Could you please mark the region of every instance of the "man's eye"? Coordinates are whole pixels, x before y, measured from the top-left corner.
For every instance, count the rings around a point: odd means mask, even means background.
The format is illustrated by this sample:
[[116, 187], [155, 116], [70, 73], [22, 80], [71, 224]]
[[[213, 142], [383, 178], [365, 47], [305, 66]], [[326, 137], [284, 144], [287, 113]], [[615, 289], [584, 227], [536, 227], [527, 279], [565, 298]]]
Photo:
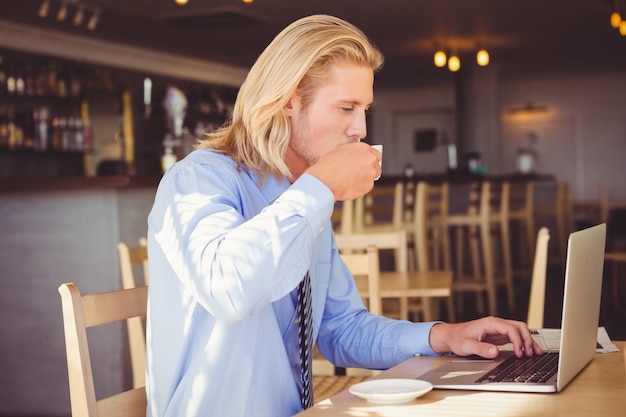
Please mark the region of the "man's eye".
[[347, 112], [350, 112], [354, 110], [352, 107], [344, 107], [341, 109]]

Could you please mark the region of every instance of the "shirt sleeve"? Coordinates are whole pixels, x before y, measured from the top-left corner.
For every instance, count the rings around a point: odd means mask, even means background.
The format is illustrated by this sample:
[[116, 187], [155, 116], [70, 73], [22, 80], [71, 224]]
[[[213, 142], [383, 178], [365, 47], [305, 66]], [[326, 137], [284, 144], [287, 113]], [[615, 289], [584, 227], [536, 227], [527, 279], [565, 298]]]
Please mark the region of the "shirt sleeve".
[[332, 212], [334, 199], [330, 190], [316, 178], [306, 174], [280, 192], [274, 201], [267, 201], [266, 196], [249, 175], [243, 174], [227, 164], [203, 164], [184, 161], [169, 170], [159, 187], [148, 225], [154, 230], [155, 238], [178, 277], [199, 303], [218, 319], [230, 322], [241, 320], [279, 299], [295, 288], [308, 268], [315, 239]]
[[408, 321], [391, 319], [369, 313], [363, 304], [350, 272], [334, 248], [331, 263], [331, 275], [324, 313], [317, 342], [320, 350], [335, 366], [348, 367], [358, 367], [372, 369], [385, 369], [395, 365], [416, 355], [439, 355], [430, 347], [429, 338], [432, 326], [438, 322], [413, 323]]

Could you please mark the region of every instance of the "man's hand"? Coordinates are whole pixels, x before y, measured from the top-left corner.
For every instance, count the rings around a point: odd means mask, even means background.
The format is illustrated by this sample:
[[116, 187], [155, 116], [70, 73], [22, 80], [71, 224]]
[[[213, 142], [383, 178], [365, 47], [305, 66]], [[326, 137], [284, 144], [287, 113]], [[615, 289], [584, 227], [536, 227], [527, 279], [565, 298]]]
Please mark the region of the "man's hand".
[[542, 350], [532, 337], [525, 323], [517, 321], [491, 317], [487, 317], [476, 320], [454, 324], [443, 323], [434, 325], [430, 334], [430, 345], [435, 352], [441, 353], [450, 352], [462, 356], [475, 354], [490, 359], [498, 356], [499, 350], [497, 346], [509, 343], [513, 343], [514, 353], [518, 358], [524, 355], [543, 354]]
[[314, 164], [304, 171], [314, 176], [327, 185], [334, 195], [336, 201], [351, 200], [367, 194], [373, 187], [374, 181], [381, 173], [380, 162], [382, 158], [382, 154], [364, 142], [354, 142], [340, 146], [323, 156]]

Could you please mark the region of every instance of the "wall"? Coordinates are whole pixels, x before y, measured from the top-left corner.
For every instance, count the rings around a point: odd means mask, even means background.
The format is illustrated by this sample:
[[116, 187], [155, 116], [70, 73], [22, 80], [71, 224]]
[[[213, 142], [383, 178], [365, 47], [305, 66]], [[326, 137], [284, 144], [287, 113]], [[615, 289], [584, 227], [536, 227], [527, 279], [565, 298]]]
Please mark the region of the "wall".
[[[595, 75], [509, 81], [500, 79], [497, 84], [498, 131], [496, 138], [483, 137], [473, 138], [475, 148], [490, 150], [495, 139], [499, 151], [494, 154], [484, 152], [484, 163], [489, 174], [505, 174], [515, 172], [517, 149], [526, 143], [528, 132], [537, 134], [537, 171], [571, 182], [574, 200], [596, 199], [601, 181], [606, 185], [610, 201], [626, 201], [626, 189], [623, 185], [621, 173], [626, 156], [626, 104], [623, 99], [626, 95], [626, 74], [612, 73]], [[399, 124], [422, 126], [425, 119], [424, 114], [453, 115], [456, 110], [454, 85], [404, 91], [376, 91], [372, 125], [371, 140], [385, 145], [383, 174], [400, 174], [406, 162], [413, 162], [417, 172], [445, 171], [440, 150], [429, 154], [418, 154], [403, 145], [412, 141], [411, 129], [398, 129]], [[548, 106], [548, 113], [510, 116], [508, 109], [529, 103]], [[434, 124], [437, 129], [455, 132], [456, 117], [441, 118]], [[446, 119], [450, 124], [446, 127], [440, 123]]]
[[[624, 100], [626, 93], [626, 74], [606, 74], [583, 77], [565, 77], [557, 79], [542, 79], [505, 83], [501, 85], [500, 97], [502, 121], [501, 139], [507, 152], [500, 156], [500, 171], [511, 164], [516, 146], [527, 132], [537, 133], [538, 170], [542, 172], [553, 172], [558, 178], [571, 182], [574, 200], [594, 199], [598, 197], [598, 188], [601, 181], [606, 185], [610, 200], [626, 201], [626, 193], [622, 172], [626, 154], [626, 104]], [[507, 108], [529, 101], [548, 106], [548, 113], [518, 118], [506, 114]]]
[[402, 174], [406, 163], [412, 164], [416, 171], [422, 173], [444, 173], [447, 166], [447, 152], [443, 146], [439, 146], [432, 152], [418, 153], [413, 151], [414, 131], [424, 128], [434, 128], [441, 133], [445, 131], [450, 141], [455, 142], [455, 114], [454, 89], [450, 86], [439, 88], [429, 88], [420, 90], [380, 91], [375, 92], [371, 126], [369, 126], [368, 141], [372, 143], [379, 143], [384, 145], [383, 159], [383, 175], [389, 175]]
[[[0, 284], [0, 370], [0, 415], [70, 416], [69, 395], [60, 299], [57, 288], [62, 282], [75, 281], [83, 293], [101, 292], [121, 288], [121, 282], [116, 244], [120, 240], [135, 243], [140, 236], [145, 236], [147, 228], [146, 217], [153, 200], [154, 188], [119, 190], [114, 189], [0, 194], [0, 228], [4, 231], [0, 236]], [[94, 350], [92, 356], [97, 394], [103, 396], [117, 392], [129, 382], [128, 353], [125, 329], [122, 325], [109, 325], [90, 333], [93, 337], [90, 341]]]

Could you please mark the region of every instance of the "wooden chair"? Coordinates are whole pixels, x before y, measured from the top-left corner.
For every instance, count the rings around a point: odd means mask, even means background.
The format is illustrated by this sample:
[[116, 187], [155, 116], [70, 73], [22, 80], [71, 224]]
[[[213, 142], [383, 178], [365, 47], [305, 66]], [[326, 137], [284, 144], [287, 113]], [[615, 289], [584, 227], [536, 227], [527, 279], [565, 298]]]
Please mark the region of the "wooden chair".
[[554, 219], [556, 230], [556, 250], [554, 256], [549, 257], [549, 262], [564, 266], [565, 262], [569, 235], [573, 229], [573, 207], [570, 184], [566, 181], [556, 181], [558, 182], [536, 184], [536, 188], [540, 195], [536, 201], [534, 210], [535, 216]]
[[[408, 249], [407, 232], [403, 230], [395, 230], [397, 231], [377, 232], [360, 232], [349, 234], [336, 234], [335, 237], [338, 249], [343, 254], [356, 251], [364, 252], [368, 247], [373, 245], [377, 247], [379, 251], [384, 250], [389, 250], [393, 251], [394, 257], [394, 270], [405, 272], [408, 270]], [[404, 319], [408, 319], [408, 300], [405, 298], [399, 298], [399, 312], [393, 312], [387, 309], [385, 315]], [[383, 314], [381, 308], [381, 312], [376, 314]]]
[[449, 184], [445, 182], [438, 184], [432, 184], [421, 180], [415, 188], [415, 201], [413, 218], [409, 228], [411, 229], [417, 269], [422, 271], [431, 270], [451, 269], [451, 264], [448, 235], [443, 225], [447, 224]]
[[527, 323], [528, 327], [537, 329], [543, 327], [544, 321], [545, 289], [546, 283], [546, 275], [548, 255], [548, 243], [550, 236], [549, 231], [546, 227], [542, 227], [538, 232], [536, 241], [531, 286], [527, 316]]
[[354, 233], [377, 232], [386, 232], [398, 229], [398, 223], [402, 217], [403, 206], [404, 202], [404, 187], [402, 182], [399, 181], [394, 184], [376, 184], [372, 190], [366, 195], [355, 200], [354, 205]]
[[380, 290], [380, 269], [378, 248], [373, 245], [368, 245], [365, 253], [341, 253], [340, 255], [343, 261], [344, 261], [359, 285], [361, 280], [366, 281], [366, 285], [361, 284], [361, 287], [366, 286], [368, 291], [368, 309], [372, 314], [382, 315], [383, 311]]
[[[445, 218], [444, 232], [449, 234], [453, 228], [456, 232], [456, 251], [455, 280], [452, 288], [456, 293], [475, 292], [479, 313], [483, 315], [484, 305], [482, 294], [487, 293], [488, 311], [490, 315], [497, 315], [496, 289], [499, 284], [506, 287], [508, 306], [510, 310], [514, 310], [515, 300], [512, 273], [508, 210], [508, 201], [509, 185], [506, 181], [495, 185], [488, 181], [480, 183], [473, 183], [470, 187], [468, 210], [464, 213], [448, 214]], [[467, 250], [470, 254], [471, 262], [471, 275], [467, 274], [464, 261], [464, 255]]]
[[135, 266], [140, 266], [143, 271], [143, 284], [148, 286], [149, 282], [148, 260], [147, 247], [147, 241], [145, 237], [139, 239], [139, 246], [129, 247], [125, 242], [119, 242], [117, 246], [120, 262], [123, 288], [133, 288], [137, 286], [137, 281], [135, 275]]
[[[147, 239], [143, 237], [139, 239], [139, 246], [129, 248], [127, 244], [123, 242], [118, 243], [117, 247], [119, 254], [123, 288], [128, 289], [137, 287], [137, 281], [135, 277], [135, 267], [140, 266], [143, 270], [143, 277], [144, 285], [148, 285], [149, 281], [148, 266]], [[140, 387], [145, 385], [145, 372], [146, 352], [145, 329], [144, 322], [141, 317], [132, 317], [127, 320], [127, 327], [130, 350], [133, 384], [134, 387]]]
[[535, 250], [535, 232], [534, 209], [534, 182], [529, 180], [512, 182], [510, 187], [509, 204], [509, 218], [511, 223], [518, 226], [520, 239], [518, 256], [517, 257], [517, 268], [514, 268], [514, 275], [524, 277], [529, 276], [532, 255]]
[[[380, 273], [380, 296], [383, 300], [383, 312], [385, 316], [398, 318], [406, 320], [410, 319], [409, 312], [409, 301], [416, 299], [425, 299], [449, 297], [452, 283], [452, 271], [412, 271], [407, 268], [408, 249], [407, 244], [407, 233], [403, 229], [393, 232], [363, 233], [335, 236], [339, 253], [348, 253], [356, 251], [364, 251], [370, 246], [376, 246], [378, 250], [389, 249], [394, 251], [395, 257], [395, 268], [391, 270], [383, 269]], [[434, 319], [432, 312], [427, 303], [421, 303], [418, 307], [410, 310], [421, 315], [424, 321], [430, 321]], [[399, 300], [399, 311], [396, 309], [392, 310], [386, 300]], [[366, 289], [356, 281], [361, 293], [365, 299], [369, 297]]]
[[77, 417], [123, 417], [145, 417], [147, 402], [144, 387], [138, 387], [101, 399], [96, 398], [87, 332], [87, 328], [102, 325], [135, 317], [144, 317], [147, 309], [147, 290], [145, 286], [97, 294], [81, 295], [76, 283], [63, 283], [58, 289], [61, 297], [66, 349], [72, 416]]
[[[430, 184], [424, 181], [419, 181], [415, 187], [414, 210], [411, 227], [412, 231], [412, 242], [418, 271], [444, 270], [451, 271], [451, 262], [449, 248], [448, 234], [444, 227], [447, 215], [449, 186], [447, 182], [436, 184]], [[452, 297], [447, 297], [448, 322], [455, 322], [454, 307]], [[426, 298], [419, 300], [423, 308], [432, 310], [431, 300]], [[415, 305], [411, 303], [409, 308]]]
[[[353, 276], [359, 287], [368, 289], [368, 310], [375, 314], [382, 315], [382, 300], [380, 294], [380, 280], [379, 276], [380, 270], [378, 249], [370, 244], [365, 252], [340, 254]], [[347, 378], [358, 377], [364, 379], [373, 375], [375, 371], [353, 368], [336, 368], [320, 354], [316, 348], [314, 355], [313, 364], [313, 377], [314, 398], [316, 402], [322, 399], [321, 396], [328, 397], [340, 391], [346, 384]], [[361, 381], [356, 381], [352, 378], [349, 382], [354, 383]], [[342, 372], [346, 375], [336, 375]]]
[[354, 200], [348, 200], [340, 202], [336, 202], [333, 212], [331, 216], [331, 222], [333, 229], [336, 233], [342, 233], [346, 234], [353, 233], [354, 229]]

